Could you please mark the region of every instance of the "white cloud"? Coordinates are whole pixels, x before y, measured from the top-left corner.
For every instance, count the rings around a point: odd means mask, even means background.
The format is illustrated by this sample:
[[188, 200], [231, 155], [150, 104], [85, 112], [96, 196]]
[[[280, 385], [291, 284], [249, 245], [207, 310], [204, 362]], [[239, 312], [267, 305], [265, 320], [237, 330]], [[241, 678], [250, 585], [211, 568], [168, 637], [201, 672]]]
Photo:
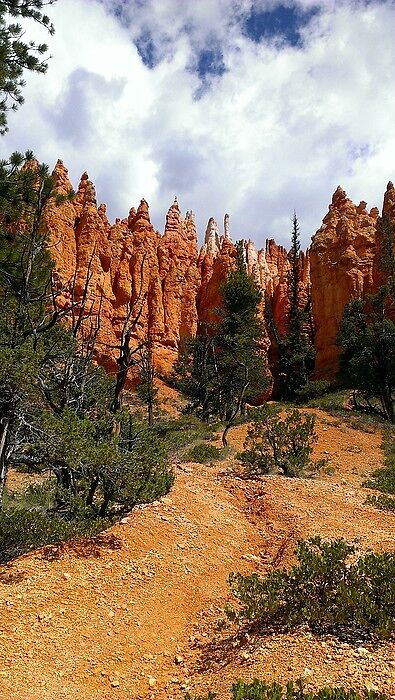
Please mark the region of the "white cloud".
[[[252, 237], [261, 245], [267, 235], [287, 244], [293, 208], [298, 211], [305, 243], [320, 224], [333, 191], [340, 183], [355, 200], [366, 199], [371, 206], [380, 205], [387, 180], [395, 177], [395, 159], [393, 82], [395, 13], [394, 3], [320, 2], [321, 10], [304, 29], [304, 47], [279, 46], [269, 42], [255, 43], [243, 34], [241, 20], [252, 9], [274, 7], [279, 0], [182, 0], [123, 0], [123, 21], [109, 13], [116, 3], [96, 0], [61, 0], [50, 10], [57, 32], [49, 41], [52, 57], [47, 76], [27, 75], [24, 106], [10, 118], [10, 133], [1, 140], [2, 154], [32, 148], [40, 159], [52, 165], [60, 156], [68, 166], [75, 186], [81, 173], [87, 169], [97, 188], [99, 200], [109, 202], [111, 217], [122, 216], [144, 196], [150, 203], [153, 223], [162, 230], [165, 213], [176, 193], [185, 209], [195, 209], [201, 234], [210, 215], [220, 218], [229, 210], [233, 237]], [[227, 70], [222, 76], [212, 76], [197, 100], [200, 81], [193, 67], [200, 49], [221, 48]], [[144, 65], [132, 40], [149, 31], [160, 62], [152, 69]], [[299, 6], [308, 9], [319, 4], [312, 0], [299, 0]]]

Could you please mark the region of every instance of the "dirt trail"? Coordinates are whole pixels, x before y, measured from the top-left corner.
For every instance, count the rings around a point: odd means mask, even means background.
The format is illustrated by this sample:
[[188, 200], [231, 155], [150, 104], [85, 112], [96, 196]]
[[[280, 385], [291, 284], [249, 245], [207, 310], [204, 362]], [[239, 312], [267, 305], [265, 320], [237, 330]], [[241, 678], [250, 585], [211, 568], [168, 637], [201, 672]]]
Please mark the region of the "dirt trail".
[[[227, 575], [231, 570], [266, 572], [274, 564], [289, 562], [296, 539], [316, 533], [355, 540], [362, 549], [392, 550], [395, 516], [384, 514], [364, 505], [367, 491], [360, 486], [365, 476], [382, 462], [381, 435], [356, 431], [317, 411], [319, 438], [317, 456], [327, 455], [336, 473], [314, 480], [289, 480], [275, 476], [252, 482], [241, 481], [233, 472], [231, 460], [215, 466], [185, 465], [178, 470], [176, 484], [167, 498], [136, 511], [124, 523], [112, 528], [95, 547], [67, 545], [60, 554], [36, 552], [0, 568], [0, 700], [130, 700], [134, 698], [181, 698], [189, 688], [193, 693], [210, 687], [222, 697], [236, 677], [286, 680], [304, 676], [307, 684], [316, 687], [323, 681], [348, 685], [377, 687], [395, 696], [395, 644], [388, 643], [375, 649], [361, 640], [359, 649], [333, 639], [315, 639], [307, 630], [238, 643], [225, 633], [214, 630], [228, 596]], [[231, 445], [239, 449], [247, 428], [243, 426], [232, 430]]]

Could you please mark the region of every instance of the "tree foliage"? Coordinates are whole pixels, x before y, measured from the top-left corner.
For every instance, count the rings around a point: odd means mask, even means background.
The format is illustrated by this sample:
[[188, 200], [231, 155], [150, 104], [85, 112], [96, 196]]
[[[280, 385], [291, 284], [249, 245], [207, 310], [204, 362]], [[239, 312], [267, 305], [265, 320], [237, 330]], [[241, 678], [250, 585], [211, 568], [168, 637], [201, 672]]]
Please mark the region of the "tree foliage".
[[262, 292], [257, 283], [248, 273], [245, 265], [243, 243], [239, 242], [236, 248], [236, 264], [221, 287], [222, 307], [219, 311], [220, 319], [213, 328], [207, 328], [188, 345], [184, 356], [176, 369], [179, 385], [191, 397], [191, 408], [198, 410], [203, 419], [209, 420], [210, 416], [217, 416], [224, 420], [226, 425], [223, 437], [224, 447], [227, 443], [227, 434], [237, 416], [244, 412], [246, 403], [256, 400], [269, 385], [267, 370], [266, 357], [262, 347], [263, 327], [260, 309], [262, 298]]
[[276, 327], [270, 304], [270, 299], [266, 297], [265, 311], [267, 327], [272, 332], [273, 338], [278, 348], [278, 366], [275, 371], [278, 376], [276, 384], [276, 391], [281, 398], [292, 398], [308, 384], [309, 377], [314, 367], [314, 331], [312, 317], [310, 290], [307, 290], [307, 299], [303, 295], [301, 272], [300, 231], [296, 214], [294, 212], [291, 239], [291, 249], [289, 255], [290, 270], [288, 275], [287, 294], [288, 308], [285, 332], [281, 335]]
[[379, 223], [380, 244], [379, 255], [384, 282], [375, 295], [364, 299], [354, 299], [345, 307], [337, 341], [341, 348], [340, 369], [346, 384], [354, 389], [353, 396], [355, 408], [380, 415], [384, 419], [394, 422], [395, 418], [394, 406], [395, 402], [395, 234], [394, 227], [387, 217], [383, 217]]
[[45, 73], [48, 65], [45, 58], [48, 48], [46, 44], [25, 40], [25, 30], [20, 21], [31, 20], [41, 25], [52, 35], [54, 32], [54, 28], [48, 16], [43, 11], [43, 7], [54, 4], [55, 0], [1, 0], [0, 5], [0, 133], [4, 133], [8, 130], [7, 123], [7, 111], [17, 109], [24, 101], [22, 90], [25, 85], [23, 76], [25, 71]]
[[[66, 519], [72, 516], [76, 507], [90, 518], [105, 517], [116, 509], [129, 509], [138, 503], [155, 499], [167, 491], [174, 480], [168, 464], [166, 452], [157, 437], [133, 423], [133, 416], [119, 404], [129, 367], [128, 362], [120, 365], [121, 381], [111, 379], [94, 362], [95, 346], [100, 325], [101, 304], [96, 308], [86, 302], [90, 276], [89, 265], [84, 290], [78, 301], [72, 288], [70, 305], [61, 307], [58, 302], [63, 290], [54, 276], [46, 238], [39, 225], [42, 210], [53, 191], [53, 184], [46, 168], [37, 165], [29, 155], [25, 160], [15, 157], [0, 167], [0, 205], [4, 201], [4, 212], [0, 232], [1, 241], [0, 268], [0, 498], [3, 492], [9, 467], [22, 464], [41, 472], [49, 472], [55, 479], [54, 512]], [[126, 345], [122, 336], [119, 351], [121, 357]]]

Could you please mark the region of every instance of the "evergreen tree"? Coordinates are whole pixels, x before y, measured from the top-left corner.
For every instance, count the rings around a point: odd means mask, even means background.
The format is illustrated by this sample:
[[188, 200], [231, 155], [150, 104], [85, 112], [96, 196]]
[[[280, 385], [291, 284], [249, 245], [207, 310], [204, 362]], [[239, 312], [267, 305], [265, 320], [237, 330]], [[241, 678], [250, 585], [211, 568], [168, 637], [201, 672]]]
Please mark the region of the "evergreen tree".
[[42, 210], [49, 197], [53, 197], [53, 184], [46, 168], [38, 165], [29, 155], [24, 159], [13, 157], [8, 164], [0, 164], [0, 203], [5, 211], [0, 228], [0, 505], [9, 467], [23, 464], [40, 471], [48, 471], [57, 478], [56, 512], [72, 518], [77, 503], [85, 515], [104, 517], [115, 501], [128, 508], [145, 499], [151, 500], [165, 493], [173, 481], [172, 471], [168, 467], [166, 455], [157, 441], [140, 430], [133, 431], [131, 415], [125, 410], [113, 410], [113, 400], [119, 384], [106, 376], [103, 369], [94, 364], [95, 345], [100, 321], [100, 305], [96, 312], [86, 304], [90, 273], [88, 268], [84, 293], [78, 301], [72, 291], [73, 302], [66, 308], [59, 308], [57, 300], [62, 291], [53, 282], [52, 265], [46, 241], [39, 224]]
[[375, 295], [365, 300], [361, 299], [353, 300], [345, 307], [338, 338], [338, 343], [342, 350], [340, 361], [341, 372], [347, 384], [354, 389], [353, 398], [356, 408], [380, 415], [387, 420], [395, 421], [395, 291], [395, 228], [386, 216], [379, 221], [380, 247], [378, 254], [385, 282]]
[[56, 0], [1, 0], [0, 5], [0, 133], [4, 133], [8, 130], [7, 123], [7, 113], [10, 109], [15, 110], [23, 103], [22, 89], [25, 84], [23, 77], [24, 71], [29, 71], [45, 73], [47, 69], [47, 63], [43, 57], [48, 48], [46, 44], [37, 44], [31, 41], [27, 42], [24, 39], [25, 31], [19, 23], [12, 20], [25, 19], [31, 19], [46, 28], [51, 35], [55, 32], [49, 18], [42, 10], [44, 6], [52, 5]]
[[260, 309], [262, 298], [262, 292], [255, 280], [248, 274], [245, 264], [243, 242], [238, 242], [237, 246], [236, 265], [221, 287], [222, 307], [218, 312], [220, 317], [219, 323], [206, 329], [189, 343], [176, 369], [176, 383], [191, 399], [190, 409], [196, 410], [207, 423], [212, 416], [216, 416], [225, 421], [223, 444], [227, 446], [227, 435], [237, 416], [243, 413], [247, 402], [256, 400], [269, 385], [266, 358], [261, 344], [263, 335], [263, 326]]
[[289, 254], [290, 268], [288, 279], [288, 304], [287, 327], [286, 331], [281, 337], [277, 331], [279, 354], [279, 362], [278, 373], [280, 377], [279, 392], [282, 398], [293, 398], [298, 391], [308, 384], [309, 376], [313, 370], [315, 353], [313, 343], [313, 332], [311, 310], [311, 301], [309, 293], [306, 300], [302, 299], [301, 277], [300, 232], [296, 213], [294, 213], [291, 240], [291, 249]]
[[52, 267], [45, 239], [39, 229], [39, 221], [42, 210], [52, 191], [52, 181], [46, 166], [39, 166], [29, 152], [24, 156], [15, 153], [8, 162], [0, 161], [0, 210], [2, 214], [0, 229], [0, 505], [10, 460], [24, 425], [25, 407], [29, 405], [36, 390], [34, 378], [45, 354], [45, 337], [66, 313], [56, 307], [56, 295], [52, 281]]
[[216, 332], [215, 341], [218, 346], [220, 397], [220, 406], [222, 415], [226, 422], [222, 444], [227, 445], [227, 434], [236, 417], [244, 411], [245, 403], [256, 399], [268, 387], [268, 382], [266, 358], [262, 350], [263, 325], [260, 309], [263, 294], [257, 282], [248, 274], [245, 263], [243, 241], [236, 243], [237, 251], [236, 268], [230, 272], [221, 289], [223, 302], [222, 317]]
[[179, 390], [183, 392], [190, 400], [187, 408], [188, 412], [196, 411], [197, 415], [208, 424], [212, 415], [218, 415], [220, 411], [219, 400], [220, 395], [219, 388], [219, 370], [214, 328], [201, 325], [200, 333], [186, 343], [174, 368], [172, 379]]

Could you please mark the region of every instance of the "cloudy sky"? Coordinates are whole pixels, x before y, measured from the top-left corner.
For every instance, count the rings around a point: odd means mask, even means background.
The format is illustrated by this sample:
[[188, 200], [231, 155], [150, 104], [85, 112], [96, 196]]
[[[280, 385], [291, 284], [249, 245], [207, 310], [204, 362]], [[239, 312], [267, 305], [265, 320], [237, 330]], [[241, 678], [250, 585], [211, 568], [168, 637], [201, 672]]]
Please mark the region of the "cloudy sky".
[[[395, 178], [395, 4], [394, 0], [145, 0], [59, 0], [49, 11], [57, 33], [48, 39], [52, 56], [47, 76], [27, 75], [24, 106], [9, 118], [10, 131], [0, 142], [3, 157], [13, 150], [33, 149], [38, 158], [52, 167], [59, 156], [66, 163], [75, 187], [85, 169], [95, 183], [99, 202], [107, 202], [110, 218], [123, 217], [143, 196], [149, 201], [153, 224], [162, 231], [166, 211], [176, 194], [183, 210], [194, 210], [201, 238], [209, 215], [221, 221], [225, 212], [230, 212], [232, 238], [251, 237], [260, 245], [269, 236], [287, 245], [293, 210], [297, 211], [305, 244], [319, 226], [335, 187], [340, 183], [354, 200], [380, 206], [387, 181]], [[27, 37], [42, 38], [40, 28], [28, 28]]]

